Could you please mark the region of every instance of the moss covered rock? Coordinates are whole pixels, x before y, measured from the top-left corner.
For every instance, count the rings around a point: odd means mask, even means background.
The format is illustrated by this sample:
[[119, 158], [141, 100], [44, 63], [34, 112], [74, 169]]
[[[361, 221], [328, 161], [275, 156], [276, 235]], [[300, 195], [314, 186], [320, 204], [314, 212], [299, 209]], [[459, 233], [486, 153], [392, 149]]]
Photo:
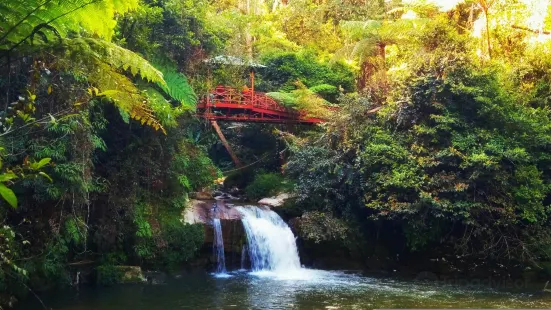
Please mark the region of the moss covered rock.
[[131, 284], [142, 283], [147, 282], [143, 274], [141, 267], [137, 266], [124, 266], [104, 265], [97, 268], [98, 275], [97, 282], [104, 285], [125, 284]]

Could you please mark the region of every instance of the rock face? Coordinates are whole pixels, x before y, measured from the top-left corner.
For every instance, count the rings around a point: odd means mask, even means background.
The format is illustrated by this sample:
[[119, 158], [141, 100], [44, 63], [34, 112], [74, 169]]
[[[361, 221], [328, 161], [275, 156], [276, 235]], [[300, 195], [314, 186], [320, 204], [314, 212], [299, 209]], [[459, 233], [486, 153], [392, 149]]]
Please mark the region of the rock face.
[[[239, 268], [241, 257], [242, 246], [246, 243], [246, 238], [243, 226], [241, 222], [242, 215], [230, 204], [227, 204], [221, 200], [217, 201], [213, 200], [207, 201], [193, 200], [190, 207], [187, 208], [182, 215], [182, 221], [191, 224], [204, 224], [205, 237], [199, 260], [205, 259], [204, 264], [209, 265], [213, 263], [212, 250], [214, 235], [213, 222], [213, 218], [219, 218], [221, 222], [222, 233], [226, 260], [226, 267], [229, 269]], [[213, 210], [214, 204], [218, 206]]]
[[292, 197], [288, 194], [286, 193], [282, 193], [278, 195], [277, 196], [268, 198], [264, 198], [258, 201], [258, 204], [273, 207], [277, 207], [282, 206], [287, 199], [291, 198]]
[[[222, 220], [240, 220], [242, 216], [238, 211], [222, 201], [218, 201], [213, 200], [207, 201], [195, 200], [191, 200], [191, 206], [185, 209], [183, 213], [183, 222], [191, 224], [195, 224], [199, 223], [211, 225], [213, 217], [219, 218]], [[213, 210], [213, 205], [217, 205], [216, 210], [217, 211]]]

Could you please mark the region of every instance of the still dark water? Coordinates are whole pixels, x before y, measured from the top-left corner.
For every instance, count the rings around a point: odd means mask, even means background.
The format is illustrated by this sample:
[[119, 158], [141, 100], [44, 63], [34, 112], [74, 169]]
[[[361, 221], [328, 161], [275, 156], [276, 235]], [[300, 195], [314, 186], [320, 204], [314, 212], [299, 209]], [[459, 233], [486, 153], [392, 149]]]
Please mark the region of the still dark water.
[[[360, 309], [395, 308], [551, 308], [551, 297], [534, 294], [535, 288], [528, 288], [521, 280], [515, 283], [499, 282], [491, 282], [496, 288], [492, 288], [474, 281], [470, 283], [449, 283], [452, 281], [424, 282], [367, 277], [339, 272], [315, 271], [310, 270], [304, 275], [290, 274], [282, 277], [269, 274], [251, 274], [244, 272], [231, 273], [228, 278], [221, 278], [208, 274], [198, 272], [183, 275], [179, 278], [168, 280], [166, 284], [156, 285], [124, 285], [109, 287], [81, 287], [80, 291], [68, 290], [49, 293], [41, 297], [48, 308], [68, 310], [92, 310], [103, 309], [107, 310], [196, 309]], [[37, 301], [30, 298], [17, 306], [19, 310], [44, 309]]]

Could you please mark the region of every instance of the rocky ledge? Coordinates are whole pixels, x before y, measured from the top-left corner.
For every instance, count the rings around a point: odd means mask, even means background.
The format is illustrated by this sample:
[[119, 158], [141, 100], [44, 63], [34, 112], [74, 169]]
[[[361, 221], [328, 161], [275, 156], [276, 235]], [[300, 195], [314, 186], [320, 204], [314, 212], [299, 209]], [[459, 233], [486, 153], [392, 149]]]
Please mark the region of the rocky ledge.
[[[183, 213], [183, 221], [190, 224], [195, 224], [199, 223], [206, 224], [211, 224], [214, 217], [214, 212], [216, 212], [216, 218], [223, 220], [240, 220], [242, 216], [233, 206], [232, 204], [228, 204], [221, 200], [217, 201], [213, 200], [209, 200], [205, 201], [201, 200], [191, 200], [191, 206], [185, 209]], [[216, 209], [214, 210], [213, 208], [216, 204]]]
[[290, 194], [284, 193], [282, 193], [274, 197], [264, 198], [258, 201], [258, 204], [273, 207], [279, 207], [283, 205], [287, 199], [292, 198]]

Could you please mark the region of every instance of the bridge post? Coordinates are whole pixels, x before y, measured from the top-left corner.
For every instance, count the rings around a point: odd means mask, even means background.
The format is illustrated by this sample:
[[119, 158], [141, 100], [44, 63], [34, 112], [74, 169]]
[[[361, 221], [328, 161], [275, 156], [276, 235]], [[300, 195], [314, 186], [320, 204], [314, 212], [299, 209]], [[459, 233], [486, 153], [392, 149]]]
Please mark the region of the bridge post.
[[225, 138], [219, 126], [216, 121], [217, 120], [211, 120], [211, 123], [218, 135], [222, 143], [228, 152], [233, 161], [237, 168], [242, 167], [242, 165], [240, 161], [235, 154], [231, 148], [231, 147]]

